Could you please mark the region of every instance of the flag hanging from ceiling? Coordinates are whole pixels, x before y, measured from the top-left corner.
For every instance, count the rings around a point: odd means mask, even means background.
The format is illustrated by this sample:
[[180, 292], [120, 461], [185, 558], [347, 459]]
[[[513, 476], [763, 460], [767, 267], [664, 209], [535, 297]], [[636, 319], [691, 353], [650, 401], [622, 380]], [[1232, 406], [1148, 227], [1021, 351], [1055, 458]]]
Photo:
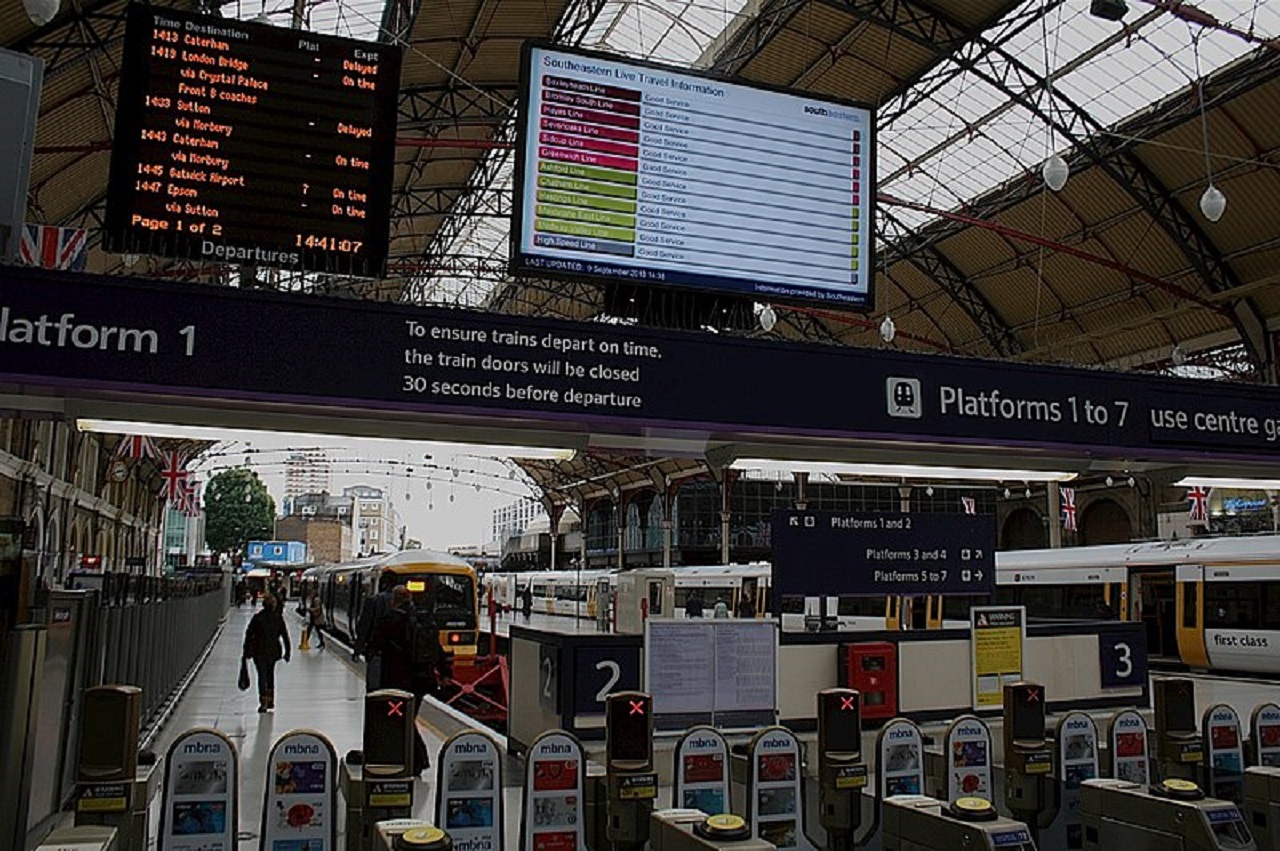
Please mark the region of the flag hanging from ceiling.
[[976, 499], [972, 497], [961, 497], [964, 514], [969, 515], [976, 515]]
[[1189, 519], [1193, 522], [1207, 523], [1208, 519], [1207, 511], [1209, 491], [1201, 486], [1187, 488], [1186, 497], [1189, 502]]
[[185, 460], [178, 451], [170, 451], [165, 453], [161, 470], [162, 484], [162, 493], [166, 500], [180, 506], [190, 474], [185, 468]]
[[144, 435], [125, 435], [117, 446], [113, 457], [117, 458], [154, 459], [160, 460], [160, 453], [151, 437]]
[[60, 270], [83, 271], [87, 261], [87, 232], [83, 229], [34, 224], [26, 224], [22, 231], [19, 248], [19, 259], [27, 265]]
[[1075, 488], [1060, 487], [1060, 492], [1062, 504], [1063, 520], [1063, 526], [1064, 530], [1071, 532], [1077, 531], [1076, 511], [1075, 500]]

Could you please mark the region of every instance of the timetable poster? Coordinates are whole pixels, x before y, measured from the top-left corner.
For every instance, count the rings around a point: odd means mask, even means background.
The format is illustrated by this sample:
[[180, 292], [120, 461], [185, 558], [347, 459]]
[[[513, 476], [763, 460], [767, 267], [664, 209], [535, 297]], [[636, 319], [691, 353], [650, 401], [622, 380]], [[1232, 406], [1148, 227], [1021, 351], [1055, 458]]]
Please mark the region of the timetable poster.
[[401, 52], [397, 46], [339, 38], [138, 3], [129, 5], [103, 243], [109, 251], [375, 277], [383, 272], [387, 250]]
[[522, 95], [522, 145], [518, 154], [516, 227], [513, 236], [513, 268], [518, 272], [596, 277], [636, 283], [727, 291], [768, 300], [816, 303], [866, 309], [872, 308], [873, 113], [866, 107], [727, 82], [677, 69], [639, 64], [604, 55], [533, 46], [526, 49]]

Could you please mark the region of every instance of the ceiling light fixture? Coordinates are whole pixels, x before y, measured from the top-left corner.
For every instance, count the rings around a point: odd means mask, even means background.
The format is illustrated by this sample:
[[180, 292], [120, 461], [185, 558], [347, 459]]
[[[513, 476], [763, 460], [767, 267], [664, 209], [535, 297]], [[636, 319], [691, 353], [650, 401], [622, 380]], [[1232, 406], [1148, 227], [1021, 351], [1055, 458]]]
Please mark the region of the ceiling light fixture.
[[1193, 487], [1234, 489], [1243, 490], [1280, 490], [1280, 480], [1272, 479], [1257, 479], [1222, 477], [1188, 476], [1174, 483], [1174, 487]]

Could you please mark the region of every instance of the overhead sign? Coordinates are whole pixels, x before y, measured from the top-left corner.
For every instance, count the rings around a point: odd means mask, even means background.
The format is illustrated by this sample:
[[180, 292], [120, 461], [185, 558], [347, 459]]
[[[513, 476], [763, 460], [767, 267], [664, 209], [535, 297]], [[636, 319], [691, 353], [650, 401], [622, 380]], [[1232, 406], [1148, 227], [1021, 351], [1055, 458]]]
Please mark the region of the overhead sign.
[[[630, 431], [645, 425], [715, 435], [889, 440], [1010, 452], [1020, 447], [1112, 458], [1202, 462], [1229, 459], [1280, 462], [1280, 421], [1276, 388], [885, 351], [772, 342], [596, 323], [578, 323], [368, 302], [298, 295], [6, 267], [0, 274], [0, 379], [42, 387], [69, 387], [186, 397], [464, 415], [492, 421], [494, 414], [541, 428], [554, 421], [567, 428]], [[302, 328], [327, 345], [295, 347], [279, 358], [281, 328]], [[804, 404], [787, 406], [759, 388], [777, 385]]]
[[795, 301], [869, 309], [873, 306], [874, 112], [866, 106], [729, 82], [681, 68], [642, 63], [612, 55], [545, 46], [526, 46], [523, 57], [512, 252], [514, 271], [727, 291], [775, 301]]
[[555, 729], [543, 734], [533, 741], [528, 751], [522, 815], [521, 851], [586, 851], [583, 789], [586, 767], [581, 746], [573, 735]]
[[720, 728], [742, 729], [774, 724], [777, 717], [777, 622], [769, 620], [709, 619], [650, 619], [645, 623], [644, 672], [645, 689], [653, 698], [655, 729], [685, 729], [696, 724], [711, 724]]
[[178, 736], [169, 747], [165, 761], [165, 772], [161, 807], [159, 851], [235, 851], [238, 847], [238, 796], [239, 782], [237, 753], [231, 741], [221, 731], [197, 728]]
[[784, 728], [775, 727], [761, 731], [750, 743], [750, 781], [747, 804], [752, 835], [771, 843], [779, 849], [811, 848], [803, 833], [802, 778], [799, 743], [792, 732]]
[[503, 851], [505, 830], [503, 813], [502, 756], [497, 745], [487, 734], [474, 730], [466, 730], [447, 739], [440, 751], [437, 772], [437, 787], [435, 824], [447, 830], [455, 848], [465, 851]]
[[309, 851], [337, 851], [337, 758], [332, 743], [320, 733], [307, 730], [294, 730], [279, 739], [269, 754], [261, 829], [263, 849], [305, 849]]
[[104, 235], [107, 250], [161, 255], [215, 263], [238, 263], [366, 276], [382, 273], [387, 250], [401, 51], [394, 45], [358, 41], [144, 4], [130, 4], [127, 16]]
[[1217, 704], [1206, 710], [1203, 719], [1203, 739], [1206, 749], [1208, 787], [1205, 791], [1210, 796], [1237, 802], [1243, 802], [1244, 756], [1240, 720], [1235, 710], [1227, 704]]
[[946, 795], [950, 804], [962, 797], [975, 797], [993, 801], [992, 765], [994, 756], [991, 745], [991, 734], [986, 722], [974, 716], [962, 716], [954, 721], [947, 729], [944, 744], [944, 755], [948, 764]]
[[923, 740], [918, 726], [908, 719], [894, 719], [882, 728], [877, 738], [877, 751], [878, 761], [876, 767], [878, 797], [882, 799], [898, 795], [923, 795], [924, 782]]
[[996, 546], [995, 517], [983, 515], [806, 511], [774, 510], [771, 525], [773, 567], [770, 597], [775, 613], [780, 614], [786, 597], [857, 595], [947, 594], [989, 595], [995, 592], [996, 578], [994, 553]]
[[1111, 760], [1111, 772], [1113, 778], [1148, 786], [1152, 780], [1148, 741], [1149, 735], [1147, 721], [1135, 710], [1124, 710], [1113, 716], [1108, 726]]
[[1264, 703], [1257, 706], [1251, 715], [1251, 739], [1254, 750], [1254, 764], [1267, 767], [1280, 767], [1280, 707], [1273, 703]]
[[730, 812], [729, 781], [729, 750], [725, 737], [712, 727], [700, 726], [687, 731], [677, 743], [674, 754], [673, 790], [672, 807], [699, 810], [710, 816]]
[[1006, 607], [974, 607], [970, 608], [972, 700], [974, 709], [990, 709], [1003, 707], [1003, 688], [1006, 683], [1020, 682], [1023, 678], [1026, 631], [1025, 606]]

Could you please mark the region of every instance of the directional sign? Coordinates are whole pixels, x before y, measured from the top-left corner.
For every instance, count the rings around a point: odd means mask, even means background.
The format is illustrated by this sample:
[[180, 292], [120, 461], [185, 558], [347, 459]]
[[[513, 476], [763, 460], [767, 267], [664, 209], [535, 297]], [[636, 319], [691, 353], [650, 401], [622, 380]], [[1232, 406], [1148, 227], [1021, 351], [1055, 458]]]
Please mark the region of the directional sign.
[[994, 593], [996, 535], [994, 517], [944, 514], [858, 513], [776, 510], [773, 515], [773, 588], [770, 597], [779, 613], [785, 596], [946, 594], [987, 595]]

